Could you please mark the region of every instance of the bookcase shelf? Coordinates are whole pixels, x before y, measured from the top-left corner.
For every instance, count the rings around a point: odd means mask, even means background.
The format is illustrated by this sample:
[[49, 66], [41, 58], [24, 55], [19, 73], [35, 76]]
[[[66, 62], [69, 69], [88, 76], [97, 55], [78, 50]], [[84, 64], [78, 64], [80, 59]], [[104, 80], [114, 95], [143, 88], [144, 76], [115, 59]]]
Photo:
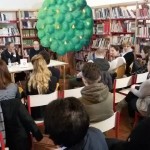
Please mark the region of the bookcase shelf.
[[137, 19], [135, 18], [111, 18], [112, 22], [113, 20], [122, 21], [131, 20], [135, 21]]
[[0, 38], [4, 38], [15, 37], [20, 37], [22, 35], [11, 35], [1, 36], [0, 34]]
[[26, 39], [37, 39], [39, 37], [35, 36], [26, 36], [25, 38], [25, 36], [21, 38]]
[[116, 35], [125, 34], [123, 35], [128, 34], [135, 34], [135, 32], [111, 32], [112, 35]]

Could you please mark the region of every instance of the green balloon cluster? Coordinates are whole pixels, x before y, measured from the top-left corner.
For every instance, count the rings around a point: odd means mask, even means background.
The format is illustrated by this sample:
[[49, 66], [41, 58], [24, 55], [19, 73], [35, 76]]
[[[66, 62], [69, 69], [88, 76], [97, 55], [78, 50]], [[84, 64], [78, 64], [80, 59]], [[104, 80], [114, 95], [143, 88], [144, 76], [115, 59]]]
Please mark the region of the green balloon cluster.
[[59, 55], [63, 55], [68, 52], [73, 51], [78, 51], [82, 49], [82, 47], [88, 45], [91, 37], [93, 33], [93, 24], [92, 11], [90, 7], [87, 4], [85, 0], [45, 0], [40, 10], [39, 9], [38, 17], [37, 26], [36, 26], [38, 30], [38, 36], [41, 42], [42, 46], [50, 48], [53, 51], [59, 54]]

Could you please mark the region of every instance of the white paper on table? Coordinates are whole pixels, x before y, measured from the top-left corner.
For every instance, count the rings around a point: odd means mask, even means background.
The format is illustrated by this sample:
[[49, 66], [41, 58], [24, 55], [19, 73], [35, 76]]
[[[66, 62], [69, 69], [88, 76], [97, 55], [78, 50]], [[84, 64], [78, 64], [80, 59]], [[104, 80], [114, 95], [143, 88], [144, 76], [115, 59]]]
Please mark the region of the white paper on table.
[[28, 66], [27, 59], [20, 59], [20, 67], [23, 68], [27, 68]]

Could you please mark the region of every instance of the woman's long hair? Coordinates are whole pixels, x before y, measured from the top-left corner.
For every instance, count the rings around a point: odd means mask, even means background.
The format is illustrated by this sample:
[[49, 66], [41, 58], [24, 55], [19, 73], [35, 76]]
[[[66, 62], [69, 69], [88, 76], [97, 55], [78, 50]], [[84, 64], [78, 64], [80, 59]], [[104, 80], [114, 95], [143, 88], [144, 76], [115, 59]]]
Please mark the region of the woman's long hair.
[[28, 90], [31, 91], [31, 86], [33, 89], [37, 89], [39, 94], [44, 94], [48, 91], [49, 87], [49, 83], [51, 75], [52, 75], [50, 71], [47, 67], [46, 61], [43, 58], [40, 54], [39, 55], [35, 55], [32, 59], [31, 61], [33, 65], [33, 69], [34, 68], [32, 73], [31, 74], [28, 84]]
[[6, 63], [2, 60], [0, 58], [0, 90], [6, 89], [7, 86], [12, 82], [10, 73], [9, 73]]

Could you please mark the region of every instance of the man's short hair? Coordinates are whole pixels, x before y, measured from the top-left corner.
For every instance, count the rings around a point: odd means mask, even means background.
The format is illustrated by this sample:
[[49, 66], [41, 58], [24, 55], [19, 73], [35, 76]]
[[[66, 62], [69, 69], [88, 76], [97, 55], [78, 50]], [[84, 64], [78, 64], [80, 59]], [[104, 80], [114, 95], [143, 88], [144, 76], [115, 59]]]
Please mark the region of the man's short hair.
[[84, 79], [89, 83], [87, 84], [92, 84], [96, 82], [99, 82], [101, 77], [101, 74], [100, 67], [94, 63], [89, 62], [85, 64], [84, 65], [82, 69], [82, 75]]
[[48, 65], [50, 62], [50, 54], [45, 50], [42, 51], [38, 54], [42, 55], [42, 56]]
[[50, 137], [54, 142], [55, 144], [67, 147], [71, 147], [75, 145], [83, 140], [87, 132], [89, 125], [89, 118], [87, 113], [84, 107], [79, 100], [73, 97], [67, 97], [69, 98], [59, 99], [54, 101], [48, 104], [48, 105], [46, 108], [44, 121], [45, 127], [45, 131], [47, 135], [48, 133]]

